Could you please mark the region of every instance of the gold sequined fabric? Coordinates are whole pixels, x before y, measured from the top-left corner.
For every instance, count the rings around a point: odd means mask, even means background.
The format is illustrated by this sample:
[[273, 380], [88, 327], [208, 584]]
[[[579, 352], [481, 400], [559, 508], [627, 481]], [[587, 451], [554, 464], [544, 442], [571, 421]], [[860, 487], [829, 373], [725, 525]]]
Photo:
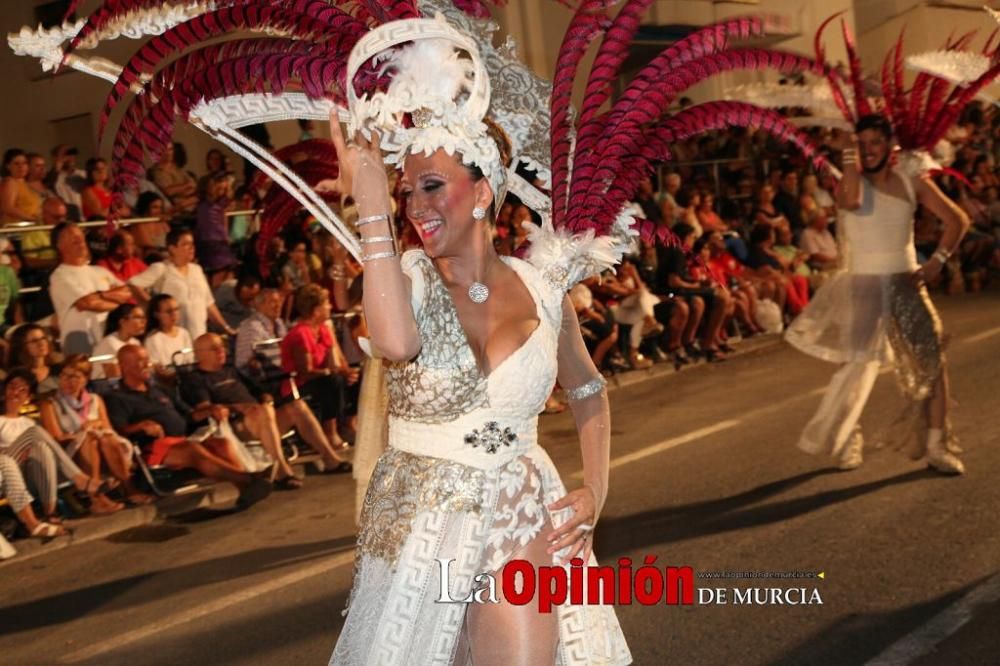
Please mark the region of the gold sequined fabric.
[[454, 512], [465, 511], [480, 512], [486, 501], [486, 472], [444, 459], [412, 454], [390, 448], [380, 459], [374, 470], [362, 510], [361, 523], [362, 527], [358, 543], [358, 559], [366, 554], [384, 559], [394, 566], [403, 545], [410, 533], [415, 516], [422, 511], [435, 510]]
[[416, 422], [436, 424], [449, 422], [477, 408], [486, 406], [488, 401], [487, 381], [480, 371], [466, 338], [450, 295], [429, 259], [421, 254], [412, 269], [419, 272], [424, 286], [418, 325], [422, 346], [419, 354], [413, 361], [387, 364], [387, 388], [389, 396], [389, 413], [393, 416]]
[[917, 401], [923, 400], [930, 396], [935, 382], [940, 373], [943, 361], [942, 336], [942, 325], [925, 288], [915, 288], [909, 281], [909, 276], [894, 276], [887, 286], [890, 315], [887, 328], [887, 337], [892, 350], [895, 364], [895, 374], [901, 391], [907, 398]]

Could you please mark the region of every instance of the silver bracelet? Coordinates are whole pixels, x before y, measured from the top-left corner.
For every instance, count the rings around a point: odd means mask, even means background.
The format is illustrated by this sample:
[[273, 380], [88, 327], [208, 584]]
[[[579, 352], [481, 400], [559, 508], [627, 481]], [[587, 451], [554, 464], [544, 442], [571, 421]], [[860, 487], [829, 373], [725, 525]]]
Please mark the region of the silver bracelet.
[[388, 251], [369, 255], [363, 255], [361, 258], [362, 263], [368, 263], [376, 260], [394, 257], [398, 256], [397, 251]]
[[940, 261], [942, 265], [947, 264], [948, 260], [950, 259], [951, 253], [939, 248], [933, 253], [932, 257], [936, 258]]
[[375, 236], [366, 238], [362, 237], [359, 242], [363, 245], [373, 244], [385, 242], [395, 242], [395, 238], [392, 236]]
[[386, 214], [379, 214], [363, 218], [361, 218], [355, 222], [355, 227], [361, 227], [366, 225], [375, 223], [380, 222], [389, 222], [389, 216]]
[[586, 399], [600, 393], [605, 387], [607, 383], [604, 377], [598, 377], [576, 388], [566, 390], [566, 396], [569, 401], [578, 401]]

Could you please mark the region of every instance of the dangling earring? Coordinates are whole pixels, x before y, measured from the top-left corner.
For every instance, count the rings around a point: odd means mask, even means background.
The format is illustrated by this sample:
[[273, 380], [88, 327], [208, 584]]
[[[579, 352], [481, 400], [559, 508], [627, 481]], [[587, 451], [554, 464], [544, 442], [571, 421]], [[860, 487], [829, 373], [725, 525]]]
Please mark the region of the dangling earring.
[[475, 220], [480, 221], [486, 218], [487, 212], [484, 208], [478, 206], [473, 209], [472, 215]]

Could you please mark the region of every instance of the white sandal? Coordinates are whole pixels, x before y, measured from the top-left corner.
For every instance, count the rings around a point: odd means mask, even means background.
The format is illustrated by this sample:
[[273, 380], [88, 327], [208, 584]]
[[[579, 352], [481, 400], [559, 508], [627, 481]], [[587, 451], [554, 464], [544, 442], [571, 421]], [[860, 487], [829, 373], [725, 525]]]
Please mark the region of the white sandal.
[[65, 527], [42, 521], [38, 523], [35, 528], [30, 531], [30, 536], [34, 538], [40, 538], [44, 540], [50, 540], [60, 536], [64, 536], [69, 534]]

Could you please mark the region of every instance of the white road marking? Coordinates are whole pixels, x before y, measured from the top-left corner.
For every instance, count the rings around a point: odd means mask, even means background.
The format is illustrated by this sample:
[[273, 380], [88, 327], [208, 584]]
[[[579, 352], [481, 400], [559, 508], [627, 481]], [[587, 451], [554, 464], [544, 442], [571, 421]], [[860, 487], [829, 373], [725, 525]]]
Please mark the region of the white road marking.
[[[718, 432], [732, 428], [740, 424], [740, 420], [727, 420], [719, 423], [684, 434], [638, 450], [611, 460], [609, 469], [613, 469], [665, 451], [670, 449], [702, 438]], [[575, 480], [583, 477], [583, 471], [578, 471], [571, 475]]]
[[60, 661], [64, 663], [76, 663], [88, 660], [127, 645], [161, 633], [174, 627], [206, 616], [215, 614], [225, 609], [277, 591], [307, 579], [327, 573], [354, 561], [354, 549], [334, 555], [325, 560], [297, 570], [290, 573], [238, 591], [204, 604], [169, 615], [152, 623], [97, 643], [62, 657]]
[[970, 336], [962, 339], [962, 342], [967, 344], [980, 342], [1000, 333], [1000, 327], [996, 327], [972, 336]]
[[1000, 573], [987, 580], [912, 632], [890, 646], [875, 658], [867, 662], [866, 666], [903, 666], [931, 652], [933, 648], [955, 633], [973, 617], [978, 606], [995, 603], [1000, 599]]

